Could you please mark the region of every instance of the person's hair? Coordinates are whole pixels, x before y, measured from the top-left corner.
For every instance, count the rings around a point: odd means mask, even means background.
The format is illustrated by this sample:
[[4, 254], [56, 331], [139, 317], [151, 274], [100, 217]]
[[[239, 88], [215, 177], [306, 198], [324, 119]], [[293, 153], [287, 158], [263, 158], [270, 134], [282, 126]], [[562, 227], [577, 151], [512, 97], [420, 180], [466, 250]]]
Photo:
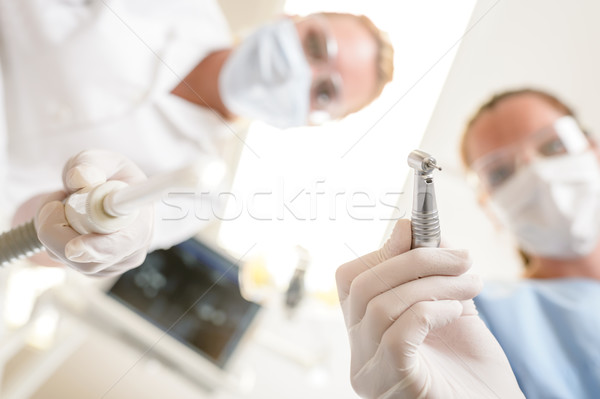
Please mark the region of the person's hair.
[[393, 60], [394, 54], [394, 50], [387, 33], [379, 29], [369, 18], [364, 15], [358, 15], [346, 13], [328, 12], [322, 12], [321, 14], [328, 18], [353, 18], [368, 31], [375, 41], [377, 47], [376, 64], [377, 77], [374, 91], [368, 99], [363, 103], [359, 105], [354, 109], [348, 110], [348, 114], [355, 112], [363, 108], [369, 104], [381, 94], [385, 85], [392, 80], [394, 68]]
[[555, 96], [545, 91], [531, 88], [520, 89], [501, 92], [494, 95], [480, 107], [470, 119], [463, 132], [460, 144], [461, 158], [463, 163], [468, 171], [473, 160], [468, 153], [467, 144], [470, 136], [470, 132], [473, 125], [485, 112], [493, 110], [496, 106], [505, 100], [515, 97], [525, 95], [532, 95], [538, 97], [563, 114], [575, 117], [573, 110], [567, 105]]
[[[463, 132], [460, 144], [461, 158], [466, 170], [470, 170], [473, 161], [468, 152], [467, 145], [470, 135], [469, 133], [473, 125], [485, 112], [493, 110], [497, 105], [506, 100], [515, 97], [525, 95], [532, 95], [541, 99], [558, 111], [564, 114], [575, 118], [575, 114], [571, 108], [555, 96], [547, 92], [538, 89], [528, 88], [520, 89], [501, 92], [494, 95], [480, 107], [470, 119]], [[518, 247], [518, 252], [525, 268], [526, 269], [530, 267], [531, 257], [522, 249]]]

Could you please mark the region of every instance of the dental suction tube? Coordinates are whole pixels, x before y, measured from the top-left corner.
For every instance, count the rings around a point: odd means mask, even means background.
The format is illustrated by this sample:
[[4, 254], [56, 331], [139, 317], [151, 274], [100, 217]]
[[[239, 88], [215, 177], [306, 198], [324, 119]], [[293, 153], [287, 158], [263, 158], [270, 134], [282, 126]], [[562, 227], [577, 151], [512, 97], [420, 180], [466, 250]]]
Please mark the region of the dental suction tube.
[[[84, 188], [72, 194], [64, 201], [66, 218], [72, 228], [81, 234], [95, 233], [108, 234], [119, 230], [127, 226], [135, 220], [141, 207], [158, 200], [169, 190], [181, 188], [196, 188], [200, 182], [206, 180], [205, 172], [214, 172], [211, 163], [205, 163], [197, 162], [177, 170], [152, 177], [140, 183], [129, 185], [119, 180], [110, 180], [96, 186]], [[0, 235], [0, 265], [4, 266], [18, 259], [30, 256], [44, 249], [43, 244], [39, 241], [33, 220]]]
[[5, 266], [14, 261], [21, 258], [30, 256], [40, 251], [44, 248], [42, 243], [39, 241], [33, 220], [16, 227], [11, 230], [0, 235], [0, 265]]
[[433, 172], [436, 169], [441, 170], [436, 161], [432, 156], [421, 150], [413, 150], [408, 157], [408, 165], [415, 170], [414, 177], [413, 205], [411, 222], [412, 232], [412, 237], [411, 248], [430, 247], [439, 247], [441, 239], [441, 233], [435, 193], [434, 189]]

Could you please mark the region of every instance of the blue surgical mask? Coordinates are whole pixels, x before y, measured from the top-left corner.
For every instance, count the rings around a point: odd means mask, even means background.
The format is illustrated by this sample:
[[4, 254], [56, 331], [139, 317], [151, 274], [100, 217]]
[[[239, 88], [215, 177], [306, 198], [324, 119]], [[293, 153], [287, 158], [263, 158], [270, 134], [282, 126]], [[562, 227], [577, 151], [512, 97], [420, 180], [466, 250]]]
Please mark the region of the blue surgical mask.
[[243, 117], [260, 120], [277, 127], [283, 128], [306, 125], [310, 106], [310, 89], [312, 81], [312, 73], [306, 58], [293, 21], [289, 19], [282, 19], [272, 24], [264, 26], [250, 36], [231, 52], [221, 71], [219, 78], [219, 87], [222, 100], [230, 112]]

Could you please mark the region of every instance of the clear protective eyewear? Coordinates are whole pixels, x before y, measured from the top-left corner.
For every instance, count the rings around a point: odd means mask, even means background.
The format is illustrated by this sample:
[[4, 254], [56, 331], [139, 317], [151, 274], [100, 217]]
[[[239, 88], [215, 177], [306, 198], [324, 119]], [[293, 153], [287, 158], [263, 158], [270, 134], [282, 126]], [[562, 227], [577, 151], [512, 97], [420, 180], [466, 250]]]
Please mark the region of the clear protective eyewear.
[[306, 58], [313, 71], [313, 79], [311, 87], [310, 100], [312, 113], [311, 119], [321, 122], [333, 118], [339, 117], [343, 115], [342, 99], [343, 81], [335, 66], [338, 54], [338, 43], [328, 20], [325, 16], [316, 14], [303, 19], [299, 23], [306, 26], [306, 33], [302, 43]]
[[490, 192], [498, 188], [515, 175], [518, 169], [536, 158], [544, 158], [570, 154], [576, 154], [581, 153], [590, 148], [590, 144], [586, 136], [572, 116], [563, 116], [550, 125], [512, 144], [493, 151], [481, 157], [473, 162], [472, 169], [483, 188]]

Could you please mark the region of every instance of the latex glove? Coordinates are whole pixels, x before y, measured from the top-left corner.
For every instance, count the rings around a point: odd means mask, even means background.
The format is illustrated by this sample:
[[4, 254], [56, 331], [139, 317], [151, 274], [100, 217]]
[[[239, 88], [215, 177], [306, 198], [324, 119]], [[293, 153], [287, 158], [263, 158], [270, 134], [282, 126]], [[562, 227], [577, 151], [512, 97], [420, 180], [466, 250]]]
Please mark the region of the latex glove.
[[51, 256], [85, 274], [100, 276], [109, 276], [119, 274], [138, 266], [144, 261], [152, 235], [154, 214], [152, 206], [144, 207], [131, 225], [111, 234], [80, 234], [70, 227], [66, 219], [62, 200], [72, 193], [86, 186], [94, 186], [108, 180], [120, 180], [130, 184], [145, 180], [146, 176], [135, 164], [120, 154], [101, 150], [88, 150], [80, 153], [69, 160], [63, 170], [63, 183], [65, 190], [46, 195], [41, 201], [41, 205], [35, 217], [35, 225], [39, 238]]
[[337, 270], [336, 277], [341, 304], [351, 345], [351, 379], [354, 390], [364, 398], [523, 398], [507, 359], [500, 346], [477, 314], [472, 299], [481, 289], [481, 281], [477, 276], [464, 274], [470, 267], [471, 262], [466, 251], [436, 248], [421, 248], [410, 250], [411, 240], [410, 220], [400, 220], [383, 248], [343, 265]]

